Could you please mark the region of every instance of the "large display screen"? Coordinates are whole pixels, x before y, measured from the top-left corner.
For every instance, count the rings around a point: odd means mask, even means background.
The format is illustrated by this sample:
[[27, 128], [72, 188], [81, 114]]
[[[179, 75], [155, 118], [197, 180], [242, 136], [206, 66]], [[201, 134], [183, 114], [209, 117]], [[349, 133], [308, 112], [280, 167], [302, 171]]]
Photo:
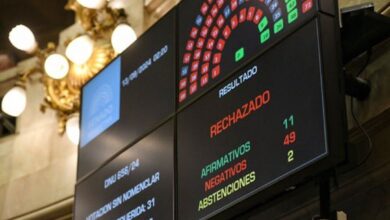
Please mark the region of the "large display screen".
[[330, 9], [337, 4], [337, 0], [184, 0], [154, 25], [83, 88], [81, 120], [81, 140], [78, 158], [78, 180], [76, 191], [75, 219], [97, 220], [164, 219], [192, 220], [199, 219], [226, 219], [252, 208], [290, 187], [333, 166], [342, 160], [338, 147], [343, 147], [344, 95], [339, 63], [339, 47], [337, 37], [338, 21]]
[[312, 0], [217, 0], [185, 0], [179, 7], [179, 51], [179, 58], [178, 101], [181, 106], [206, 90], [229, 74], [236, 70], [247, 61], [263, 51], [281, 38], [291, 30], [302, 24], [315, 14], [316, 3]]
[[150, 220], [165, 219], [169, 220], [173, 219], [173, 182], [174, 176], [173, 172], [174, 168], [173, 158], [174, 144], [174, 123], [170, 121], [124, 152], [97, 172], [81, 183], [77, 185], [76, 189], [75, 208], [74, 220], [118, 220], [141, 219]]
[[[313, 20], [287, 39], [239, 71], [222, 84], [193, 104], [178, 115], [178, 175], [179, 179], [178, 201], [179, 219], [206, 219], [226, 208], [273, 184], [328, 155], [323, 98], [322, 72], [317, 33], [317, 21]], [[306, 51], [298, 55], [296, 51]]]
[[175, 23], [175, 11], [171, 11], [168, 15], [159, 21], [156, 26], [145, 33], [132, 45], [96, 77], [89, 82], [83, 89], [81, 135], [81, 140], [79, 154], [78, 179], [96, 168], [126, 146], [140, 138], [175, 113], [175, 59], [176, 55], [175, 46]]

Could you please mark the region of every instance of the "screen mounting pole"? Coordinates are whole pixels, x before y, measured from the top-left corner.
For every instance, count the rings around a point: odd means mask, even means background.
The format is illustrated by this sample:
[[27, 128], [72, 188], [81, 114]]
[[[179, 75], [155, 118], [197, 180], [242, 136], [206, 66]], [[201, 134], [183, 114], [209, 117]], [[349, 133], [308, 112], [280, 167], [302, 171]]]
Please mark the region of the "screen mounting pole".
[[320, 176], [319, 184], [320, 202], [320, 219], [330, 219], [331, 215], [331, 209], [330, 190], [330, 178], [328, 173], [326, 173]]

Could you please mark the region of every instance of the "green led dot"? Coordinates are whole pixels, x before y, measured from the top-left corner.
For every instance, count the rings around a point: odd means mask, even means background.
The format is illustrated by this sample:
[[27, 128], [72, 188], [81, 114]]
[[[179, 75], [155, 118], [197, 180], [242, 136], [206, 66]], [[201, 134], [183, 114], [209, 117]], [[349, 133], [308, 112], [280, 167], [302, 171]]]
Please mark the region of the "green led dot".
[[287, 3], [291, 0], [284, 0], [285, 2], [286, 3]]
[[289, 13], [290, 12], [295, 8], [296, 8], [297, 3], [296, 0], [290, 0], [287, 4], [287, 12]]
[[270, 35], [270, 30], [268, 29], [266, 30], [262, 33], [261, 34], [260, 39], [261, 43], [263, 43], [267, 41], [268, 39], [269, 41]]
[[268, 24], [268, 20], [267, 17], [264, 17], [261, 21], [258, 26], [259, 31], [262, 32], [263, 32], [263, 31]]
[[283, 19], [281, 19], [275, 23], [274, 26], [274, 32], [275, 34], [280, 32], [284, 27], [284, 24]]
[[237, 62], [244, 58], [245, 54], [245, 52], [244, 48], [240, 48], [240, 49], [236, 51], [235, 56], [235, 61]]
[[298, 17], [298, 11], [299, 10], [295, 9], [289, 13], [288, 16], [288, 23], [293, 23]]

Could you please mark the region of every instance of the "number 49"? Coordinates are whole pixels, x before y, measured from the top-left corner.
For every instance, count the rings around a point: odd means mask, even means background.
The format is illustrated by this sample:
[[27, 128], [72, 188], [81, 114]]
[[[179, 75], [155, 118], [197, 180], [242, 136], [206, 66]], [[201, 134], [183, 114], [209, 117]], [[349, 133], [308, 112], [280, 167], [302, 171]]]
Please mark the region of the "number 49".
[[295, 143], [296, 139], [296, 132], [294, 131], [292, 132], [291, 132], [285, 136], [284, 141], [284, 145], [289, 145]]

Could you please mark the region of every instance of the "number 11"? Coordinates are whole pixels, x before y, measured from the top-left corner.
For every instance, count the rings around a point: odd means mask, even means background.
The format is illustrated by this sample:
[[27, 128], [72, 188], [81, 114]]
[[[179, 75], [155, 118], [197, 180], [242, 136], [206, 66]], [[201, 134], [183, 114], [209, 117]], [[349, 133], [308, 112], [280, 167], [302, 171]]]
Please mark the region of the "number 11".
[[294, 126], [294, 115], [292, 115], [288, 118], [286, 118], [283, 122], [283, 126], [284, 124], [285, 129], [288, 129], [289, 125], [292, 126]]

